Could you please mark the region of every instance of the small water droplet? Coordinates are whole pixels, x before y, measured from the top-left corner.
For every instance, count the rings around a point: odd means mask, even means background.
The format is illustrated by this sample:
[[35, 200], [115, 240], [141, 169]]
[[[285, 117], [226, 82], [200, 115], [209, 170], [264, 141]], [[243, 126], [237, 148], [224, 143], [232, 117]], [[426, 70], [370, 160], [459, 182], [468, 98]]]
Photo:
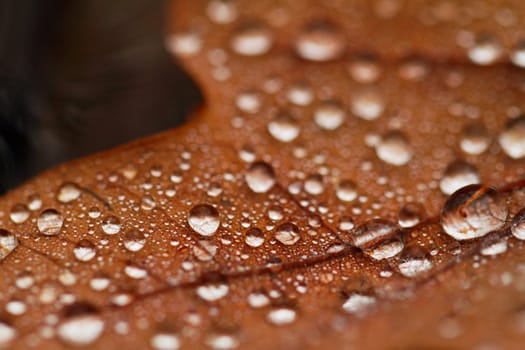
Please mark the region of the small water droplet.
[[358, 193], [357, 192], [356, 186], [354, 182], [350, 180], [343, 180], [339, 182], [339, 183], [336, 190], [336, 195], [339, 200], [346, 202], [350, 202], [357, 198]]
[[235, 336], [228, 334], [215, 334], [210, 336], [206, 339], [206, 343], [211, 349], [216, 350], [228, 350], [237, 348], [239, 345], [239, 341]]
[[17, 247], [19, 243], [18, 240], [15, 235], [8, 231], [4, 229], [0, 229], [0, 261], [1, 261], [8, 255]]
[[238, 13], [236, 5], [233, 1], [215, 0], [211, 0], [208, 4], [206, 8], [206, 13], [210, 20], [215, 23], [220, 24], [227, 24], [233, 22], [237, 17]]
[[300, 128], [298, 123], [294, 117], [287, 113], [281, 112], [267, 124], [267, 128], [270, 134], [277, 140], [283, 142], [290, 142], [297, 138], [300, 132]]
[[276, 176], [274, 171], [272, 167], [267, 162], [258, 162], [252, 163], [245, 174], [245, 180], [248, 186], [253, 192], [258, 193], [266, 193], [275, 185], [276, 181]]
[[265, 293], [261, 292], [255, 292], [248, 295], [248, 304], [253, 308], [261, 308], [266, 306], [269, 305], [270, 301], [268, 297]]
[[245, 236], [245, 243], [251, 247], [255, 248], [261, 246], [265, 241], [265, 235], [263, 231], [261, 229], [253, 227], [247, 230]]
[[17, 333], [14, 327], [8, 323], [0, 319], [0, 346], [2, 346], [6, 345], [12, 341], [16, 337]]
[[45, 209], [39, 216], [37, 220], [37, 227], [41, 233], [48, 236], [57, 235], [60, 231], [63, 225], [64, 220], [61, 214], [57, 210], [53, 209]]
[[187, 57], [196, 55], [200, 52], [203, 44], [202, 40], [199, 34], [195, 32], [189, 31], [188, 32], [184, 32], [173, 34], [167, 37], [166, 42], [166, 49], [173, 54], [183, 57]]
[[397, 131], [391, 131], [384, 135], [376, 146], [376, 153], [378, 157], [385, 162], [393, 165], [400, 166], [404, 165], [409, 162], [413, 155], [413, 151], [411, 146], [405, 136], [401, 132]]
[[214, 235], [218, 228], [220, 224], [219, 214], [217, 210], [212, 205], [206, 204], [200, 204], [193, 207], [190, 211], [188, 217], [188, 222], [191, 228], [200, 235], [208, 237]]
[[85, 303], [76, 303], [67, 307], [65, 312], [66, 316], [65, 320], [61, 322], [57, 329], [57, 333], [60, 339], [69, 345], [76, 346], [85, 346], [91, 344], [96, 340], [97, 340], [104, 330], [104, 322], [100, 317], [94, 307]]
[[89, 261], [95, 257], [96, 253], [96, 249], [93, 243], [85, 239], [84, 239], [80, 241], [79, 241], [75, 247], [73, 251], [76, 258], [80, 261], [85, 262]]
[[299, 241], [301, 237], [298, 228], [295, 224], [287, 222], [282, 224], [278, 226], [275, 232], [275, 238], [280, 242], [285, 245], [293, 245]]
[[339, 102], [333, 101], [326, 101], [319, 105], [314, 112], [314, 120], [317, 125], [322, 129], [327, 130], [335, 130], [339, 128], [343, 123], [346, 117], [346, 114], [342, 106]]
[[351, 110], [353, 114], [362, 119], [370, 121], [379, 118], [382, 114], [385, 108], [383, 99], [379, 93], [375, 90], [365, 90], [355, 94], [351, 100]]
[[507, 241], [504, 239], [493, 239], [493, 238], [489, 236], [489, 239], [484, 242], [483, 241], [482, 247], [480, 251], [481, 254], [485, 256], [492, 256], [496, 255], [501, 254], [507, 251], [508, 247]]
[[525, 68], [525, 41], [523, 40], [518, 43], [513, 51], [510, 56], [512, 63], [517, 66], [523, 68]]
[[442, 178], [440, 182], [440, 188], [443, 193], [449, 195], [461, 188], [471, 184], [479, 184], [481, 181], [480, 176], [476, 168], [471, 164], [461, 160], [456, 160], [449, 164], [445, 170]]
[[361, 314], [365, 311], [369, 309], [376, 304], [376, 298], [372, 296], [355, 293], [351, 295], [347, 299], [342, 306], [343, 310], [348, 313], [353, 314]]
[[305, 180], [304, 184], [304, 188], [307, 193], [313, 195], [318, 195], [322, 193], [324, 191], [323, 178], [321, 175], [317, 174], [313, 174], [308, 176]]
[[505, 128], [502, 132], [499, 137], [499, 143], [504, 152], [510, 157], [514, 159], [519, 159], [525, 157], [525, 116], [520, 116], [510, 120], [507, 124]]
[[501, 45], [497, 39], [489, 35], [481, 35], [476, 38], [475, 42], [472, 47], [469, 48], [468, 52], [468, 56], [471, 61], [472, 62], [479, 65], [490, 65], [494, 63], [499, 59], [503, 52]]
[[298, 56], [306, 60], [321, 62], [334, 60], [339, 58], [344, 54], [346, 46], [346, 39], [339, 29], [331, 23], [327, 22], [313, 22], [306, 26], [295, 40], [295, 49]]
[[144, 210], [148, 211], [152, 210], [156, 207], [156, 203], [152, 196], [147, 195], [141, 198], [141, 208]]
[[398, 266], [400, 273], [406, 277], [414, 278], [427, 271], [432, 268], [432, 262], [428, 258], [425, 252], [422, 247], [416, 246], [408, 246], [404, 251], [400, 258]]
[[30, 214], [29, 208], [26, 205], [22, 204], [16, 204], [11, 208], [10, 217], [11, 221], [16, 224], [20, 224], [24, 222], [29, 218]]
[[28, 197], [28, 207], [31, 211], [35, 211], [40, 209], [42, 205], [42, 201], [39, 195], [37, 194], [33, 194]]
[[103, 220], [102, 227], [102, 229], [106, 234], [111, 235], [118, 234], [116, 233], [120, 232], [121, 227], [121, 223], [119, 219], [115, 216], [112, 215], [107, 217]]
[[368, 83], [372, 83], [378, 80], [382, 72], [381, 68], [376, 58], [369, 56], [363, 56], [358, 58], [354, 61], [350, 63], [348, 67], [348, 71], [351, 77], [357, 82], [365, 84]]
[[394, 256], [401, 252], [403, 248], [403, 243], [398, 239], [399, 231], [399, 227], [394, 223], [387, 220], [379, 219], [371, 219], [357, 227], [352, 234], [352, 241], [353, 245], [361, 249], [368, 255], [377, 260], [389, 258]]
[[141, 279], [146, 278], [148, 274], [147, 270], [133, 263], [129, 263], [125, 266], [124, 271], [128, 277], [135, 279]]
[[463, 240], [477, 238], [485, 235], [504, 226], [508, 215], [508, 209], [504, 197], [495, 189], [480, 185], [469, 185], [453, 193], [446, 202], [441, 213], [441, 224], [445, 232], [457, 240]]
[[481, 154], [487, 150], [490, 144], [490, 140], [488, 132], [484, 125], [479, 123], [476, 123], [468, 125], [463, 129], [460, 142], [460, 146], [463, 151], [468, 154], [475, 155]]
[[63, 183], [58, 190], [57, 195], [56, 197], [58, 201], [64, 203], [68, 203], [73, 201], [79, 198], [81, 194], [81, 192], [79, 188], [76, 184], [72, 183]]
[[278, 308], [271, 310], [267, 315], [267, 320], [271, 323], [278, 326], [283, 325], [285, 325], [293, 323], [296, 319], [297, 315], [295, 310], [288, 308]]
[[398, 222], [400, 226], [406, 228], [413, 227], [420, 223], [425, 216], [425, 211], [422, 205], [418, 203], [408, 203], [403, 205], [400, 210], [398, 216]]
[[216, 301], [224, 297], [229, 293], [229, 289], [228, 285], [224, 284], [209, 284], [203, 285], [198, 287], [196, 291], [197, 295], [202, 299], [211, 302]]
[[290, 102], [296, 105], [301, 106], [306, 106], [310, 104], [313, 100], [314, 97], [311, 87], [304, 83], [296, 83], [290, 87], [287, 93], [287, 97]]
[[132, 230], [128, 231], [125, 235], [124, 240], [124, 245], [127, 250], [134, 252], [141, 250], [144, 246], [146, 242], [146, 239], [143, 233], [138, 230]]
[[164, 332], [154, 334], [150, 340], [150, 344], [153, 349], [158, 350], [177, 350], [180, 346], [180, 342], [179, 338], [176, 334]]
[[212, 242], [205, 240], [200, 240], [197, 245], [194, 245], [193, 250], [193, 252], [196, 258], [200, 261], [208, 261], [212, 260], [215, 255], [217, 251], [217, 245], [216, 245]]
[[96, 291], [101, 291], [106, 289], [110, 284], [110, 280], [108, 276], [102, 273], [99, 273], [93, 277], [90, 281], [90, 288]]
[[525, 240], [525, 208], [524, 208], [517, 213], [512, 220], [511, 227], [511, 232], [513, 236], [521, 240]]
[[250, 23], [238, 28], [234, 34], [230, 42], [231, 49], [237, 54], [245, 56], [259, 56], [269, 52], [273, 44], [273, 36], [269, 29], [264, 25], [260, 23]]

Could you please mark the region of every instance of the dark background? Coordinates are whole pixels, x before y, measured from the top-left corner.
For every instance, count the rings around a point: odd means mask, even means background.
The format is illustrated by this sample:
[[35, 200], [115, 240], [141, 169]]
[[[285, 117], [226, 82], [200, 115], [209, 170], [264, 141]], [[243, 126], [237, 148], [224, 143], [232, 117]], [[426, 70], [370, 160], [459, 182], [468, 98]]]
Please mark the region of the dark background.
[[163, 46], [165, 3], [160, 0], [0, 0], [0, 194], [41, 171], [61, 162], [115, 146], [136, 138], [174, 127], [183, 123], [188, 114], [201, 100], [199, 91], [186, 74], [178, 68]]

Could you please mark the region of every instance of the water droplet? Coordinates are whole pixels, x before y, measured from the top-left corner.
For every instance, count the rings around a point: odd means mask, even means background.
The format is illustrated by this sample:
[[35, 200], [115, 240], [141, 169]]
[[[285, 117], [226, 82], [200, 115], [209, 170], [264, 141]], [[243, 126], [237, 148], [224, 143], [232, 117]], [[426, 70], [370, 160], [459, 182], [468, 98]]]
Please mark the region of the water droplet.
[[[15, 283], [18, 288], [25, 290], [31, 288], [34, 284], [35, 280], [32, 274], [28, 271], [23, 271], [19, 276], [18, 275]], [[1, 237], [1, 234], [0, 232], [0, 237]], [[1, 245], [1, 243], [0, 243], [0, 247]]]
[[327, 130], [335, 130], [339, 128], [343, 123], [346, 117], [346, 113], [340, 103], [335, 101], [326, 101], [319, 105], [314, 112], [314, 120], [317, 125], [322, 129]]
[[238, 14], [236, 4], [232, 1], [217, 0], [213, 0], [208, 3], [208, 5], [206, 9], [206, 13], [210, 20], [215, 23], [220, 24], [227, 24], [233, 22], [236, 18]]
[[89, 261], [95, 257], [96, 253], [96, 249], [93, 243], [87, 240], [83, 239], [83, 240], [79, 241], [75, 247], [73, 251], [76, 258], [80, 261], [85, 262]]
[[296, 318], [296, 311], [292, 309], [286, 308], [277, 308], [275, 309], [270, 311], [267, 315], [267, 320], [271, 323], [277, 326], [290, 324], [294, 322]]
[[523, 40], [519, 42], [510, 56], [512, 63], [517, 66], [523, 68], [525, 68], [525, 40], [524, 42]]
[[248, 186], [253, 192], [258, 193], [266, 193], [275, 185], [276, 181], [276, 176], [274, 171], [272, 167], [267, 162], [258, 162], [252, 163], [245, 174], [245, 180]]
[[306, 60], [322, 62], [334, 60], [340, 58], [344, 54], [346, 46], [346, 39], [339, 29], [329, 22], [313, 22], [306, 26], [296, 39], [295, 44], [295, 49], [298, 56]]
[[504, 131], [500, 134], [499, 139], [499, 143], [501, 147], [508, 156], [514, 159], [519, 159], [525, 157], [525, 116], [520, 116], [509, 121], [506, 126]]
[[275, 238], [280, 242], [285, 245], [294, 245], [300, 238], [299, 229], [295, 224], [286, 222], [282, 224], [277, 227], [275, 234]]
[[369, 309], [376, 304], [376, 298], [372, 296], [355, 293], [351, 295], [347, 299], [342, 306], [343, 310], [348, 313], [353, 314], [360, 314]]
[[502, 48], [499, 42], [493, 37], [489, 35], [480, 35], [476, 40], [473, 46], [469, 48], [468, 52], [468, 56], [471, 61], [472, 62], [479, 65], [489, 65], [495, 63], [499, 59], [503, 52]]
[[273, 44], [273, 39], [272, 34], [266, 26], [259, 23], [251, 23], [238, 28], [231, 40], [230, 45], [232, 50], [239, 55], [250, 56], [257, 56], [265, 54], [270, 51]]
[[29, 218], [30, 214], [30, 212], [27, 206], [23, 204], [16, 204], [11, 208], [10, 217], [11, 221], [16, 224], [20, 224], [24, 222]]
[[72, 183], [64, 183], [58, 190], [57, 197], [56, 197], [58, 201], [64, 203], [68, 203], [73, 201], [79, 198], [81, 194], [81, 192], [79, 188], [76, 184]]
[[228, 285], [224, 284], [209, 284], [203, 285], [198, 287], [196, 291], [197, 295], [202, 299], [211, 302], [216, 301], [222, 298], [228, 294], [229, 289]]
[[110, 216], [106, 217], [103, 221], [102, 225], [102, 229], [106, 234], [111, 235], [118, 234], [116, 233], [120, 232], [121, 227], [121, 223], [119, 219], [115, 216]]
[[340, 218], [339, 229], [343, 231], [349, 231], [353, 229], [355, 225], [353, 220], [352, 218], [347, 216], [344, 216]]
[[18, 240], [15, 235], [8, 231], [4, 229], [0, 229], [0, 261], [2, 260], [8, 255], [17, 247], [19, 243]]
[[399, 227], [395, 224], [387, 220], [379, 219], [371, 219], [357, 227], [353, 233], [352, 238], [353, 245], [361, 249], [368, 255], [377, 260], [389, 258], [398, 254], [403, 248], [403, 243], [398, 239], [399, 231]]
[[277, 140], [283, 142], [290, 142], [297, 138], [300, 132], [300, 128], [298, 123], [294, 117], [287, 113], [280, 112], [278, 115], [269, 122], [267, 128], [270, 134]]
[[110, 280], [108, 276], [102, 273], [98, 273], [97, 275], [90, 280], [90, 286], [93, 290], [97, 291], [101, 291], [106, 289], [110, 284]]
[[273, 221], [278, 221], [283, 219], [283, 212], [281, 207], [279, 206], [273, 206], [269, 208], [268, 213], [268, 217]]
[[324, 190], [323, 179], [321, 175], [317, 174], [314, 174], [310, 175], [305, 179], [304, 188], [307, 193], [313, 195], [317, 195], [321, 194]]
[[251, 293], [248, 297], [248, 304], [253, 308], [261, 308], [266, 306], [269, 305], [270, 301], [268, 297], [265, 293], [259, 292], [253, 292], [255, 293]]
[[194, 56], [200, 52], [203, 44], [202, 40], [199, 34], [195, 32], [190, 31], [188, 32], [184, 32], [173, 34], [167, 37], [166, 42], [166, 49], [170, 52], [178, 56], [185, 57]]
[[101, 213], [98, 207], [94, 206], [89, 209], [88, 216], [91, 218], [98, 218], [101, 214]]
[[350, 75], [356, 82], [365, 84], [366, 83], [372, 83], [378, 80], [381, 74], [381, 68], [378, 63], [377, 59], [371, 56], [363, 56], [358, 58], [354, 61], [350, 63], [348, 67], [348, 71]]
[[367, 254], [367, 255], [376, 260], [381, 260], [390, 258], [397, 255], [403, 250], [404, 246], [403, 242], [397, 237], [379, 243], [372, 247], [363, 251]]
[[512, 235], [515, 237], [521, 240], [525, 240], [525, 208], [524, 208], [517, 213], [512, 220], [511, 227], [510, 227]]
[[216, 334], [209, 336], [206, 340], [206, 344], [214, 350], [228, 350], [236, 348], [239, 346], [239, 340], [232, 335], [226, 334]]
[[250, 92], [245, 92], [238, 95], [236, 99], [236, 106], [240, 111], [252, 114], [258, 112], [262, 105], [261, 96], [255, 92], [249, 91]]
[[191, 228], [200, 235], [208, 237], [214, 235], [218, 228], [220, 224], [219, 214], [217, 210], [212, 205], [206, 204], [200, 204], [193, 207], [190, 211], [188, 217], [188, 222]]
[[37, 194], [33, 194], [28, 197], [28, 207], [31, 211], [35, 211], [40, 209], [42, 205], [42, 201], [39, 195]]
[[158, 350], [177, 350], [180, 346], [180, 342], [179, 338], [176, 334], [163, 332], [162, 333], [158, 333], [153, 336], [150, 340], [150, 344], [153, 349]]
[[250, 246], [255, 248], [260, 246], [264, 243], [265, 239], [265, 235], [263, 231], [261, 229], [257, 228], [254, 227], [247, 230], [245, 236], [245, 243]]
[[506, 205], [505, 198], [495, 189], [480, 185], [469, 185], [453, 193], [446, 202], [441, 213], [441, 224], [445, 232], [457, 240], [463, 240], [477, 238], [485, 235], [504, 226], [506, 220], [508, 215], [508, 209]]
[[135, 252], [141, 250], [144, 246], [146, 242], [146, 239], [143, 233], [137, 230], [130, 230], [125, 234], [124, 243], [125, 248], [130, 251]]
[[194, 245], [193, 250], [193, 252], [196, 258], [200, 261], [208, 261], [212, 260], [215, 255], [217, 251], [217, 245], [216, 245], [212, 242], [205, 240], [199, 240], [198, 245]]
[[45, 209], [39, 216], [37, 220], [37, 227], [41, 233], [48, 236], [57, 235], [61, 229], [63, 224], [64, 219], [60, 213], [54, 209]]
[[287, 93], [287, 97], [290, 102], [296, 105], [301, 106], [306, 106], [310, 104], [313, 100], [313, 94], [312, 90], [309, 86], [304, 83], [298, 83], [291, 86]]
[[399, 76], [403, 79], [410, 81], [421, 81], [425, 76], [427, 74], [428, 68], [426, 64], [423, 60], [416, 58], [410, 58], [401, 64], [399, 68]]
[[475, 184], [479, 184], [481, 181], [480, 176], [476, 168], [471, 164], [461, 160], [456, 160], [449, 164], [445, 170], [442, 178], [440, 182], [440, 188], [443, 193], [449, 195], [453, 193], [459, 189], [468, 185]]
[[362, 119], [370, 121], [379, 118], [382, 114], [385, 108], [383, 99], [376, 90], [365, 90], [358, 93], [352, 97], [351, 102], [351, 110], [353, 114]]
[[147, 270], [133, 263], [129, 263], [125, 266], [124, 271], [128, 277], [135, 279], [141, 279], [146, 278], [148, 274]]
[[397, 131], [391, 131], [384, 135], [376, 146], [376, 153], [379, 158], [385, 162], [392, 165], [401, 166], [406, 164], [411, 159], [413, 155], [413, 151], [411, 146], [405, 136], [401, 132]]
[[400, 210], [398, 216], [398, 222], [400, 226], [406, 228], [413, 227], [420, 223], [425, 216], [425, 211], [422, 205], [418, 203], [408, 203], [403, 205]]
[[339, 200], [346, 202], [350, 202], [357, 198], [358, 193], [357, 192], [356, 186], [354, 182], [350, 180], [343, 180], [339, 182], [339, 183], [336, 190], [336, 195]]
[[427, 257], [422, 247], [416, 246], [408, 246], [405, 250], [400, 258], [398, 266], [400, 273], [406, 277], [413, 278], [417, 277], [424, 272], [430, 270], [432, 267], [432, 263]]
[[490, 143], [490, 139], [487, 131], [484, 125], [479, 123], [475, 123], [466, 126], [463, 130], [460, 142], [460, 146], [463, 151], [468, 154], [474, 155], [478, 155], [484, 153], [488, 148]]
[[141, 198], [141, 208], [144, 210], [148, 211], [152, 210], [156, 207], [156, 203], [152, 196], [147, 195]]
[[483, 242], [482, 247], [480, 251], [481, 254], [485, 256], [492, 256], [496, 255], [501, 254], [507, 251], [508, 247], [507, 241], [504, 239], [498, 239], [494, 240], [493, 238], [489, 236], [489, 240]]
[[3, 346], [7, 344], [12, 341], [15, 337], [17, 333], [14, 327], [2, 320], [0, 320], [0, 346]]
[[94, 307], [85, 303], [77, 303], [67, 307], [66, 312], [66, 319], [58, 325], [57, 333], [60, 339], [69, 345], [76, 346], [83, 346], [91, 344], [96, 340], [97, 340], [104, 330], [104, 322], [100, 317]]
[[18, 316], [24, 314], [27, 310], [27, 306], [23, 301], [17, 300], [10, 300], [6, 305], [6, 311], [12, 315]]

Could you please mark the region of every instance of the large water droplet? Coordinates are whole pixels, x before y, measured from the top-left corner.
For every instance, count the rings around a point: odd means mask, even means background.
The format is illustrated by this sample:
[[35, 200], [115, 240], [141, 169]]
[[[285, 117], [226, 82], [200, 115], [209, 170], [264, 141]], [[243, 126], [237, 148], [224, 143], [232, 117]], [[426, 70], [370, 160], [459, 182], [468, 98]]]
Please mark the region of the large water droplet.
[[296, 52], [301, 58], [312, 61], [317, 61], [321, 62], [334, 60], [340, 58], [344, 53], [346, 46], [346, 41], [344, 36], [337, 27], [330, 23], [326, 22], [314, 22], [304, 28], [295, 41], [295, 48]]
[[505, 199], [496, 189], [480, 185], [469, 185], [455, 192], [446, 202], [441, 213], [441, 224], [445, 232], [457, 240], [463, 240], [477, 238], [485, 235], [504, 226], [508, 215], [508, 210]]
[[339, 128], [343, 123], [346, 117], [346, 114], [342, 106], [339, 102], [333, 101], [326, 101], [319, 105], [314, 112], [314, 120], [317, 125], [322, 129], [327, 130], [335, 130]]
[[212, 205], [206, 204], [200, 204], [193, 207], [190, 211], [188, 217], [188, 222], [191, 228], [200, 235], [208, 237], [214, 235], [218, 228], [220, 224], [219, 214], [217, 210]]
[[456, 160], [449, 164], [445, 170], [442, 178], [440, 182], [440, 188], [443, 193], [449, 195], [461, 188], [471, 184], [479, 184], [481, 180], [478, 172], [476, 168], [472, 165], [464, 161], [460, 160]]
[[476, 155], [482, 154], [484, 152], [488, 149], [490, 143], [490, 139], [487, 131], [483, 124], [476, 123], [468, 125], [463, 129], [460, 144], [461, 149], [467, 154]]
[[397, 131], [391, 131], [384, 135], [376, 146], [376, 152], [378, 157], [385, 162], [393, 165], [400, 166], [406, 164], [412, 158], [413, 152], [412, 148], [405, 136], [401, 132]]
[[62, 227], [64, 219], [60, 213], [54, 209], [45, 209], [39, 216], [37, 220], [37, 226], [39, 230], [42, 234], [50, 236], [57, 235], [60, 231]]
[[84, 262], [89, 261], [95, 257], [96, 253], [96, 249], [93, 243], [87, 240], [83, 239], [83, 240], [79, 241], [75, 247], [73, 251], [76, 258], [80, 261]]
[[502, 148], [507, 155], [512, 158], [517, 159], [525, 157], [525, 116], [520, 116], [516, 118], [509, 121], [506, 126], [504, 131], [500, 134], [499, 139], [499, 143]]
[[80, 197], [81, 193], [81, 192], [79, 188], [76, 184], [72, 183], [65, 183], [58, 189], [57, 196], [57, 200], [60, 202], [64, 203], [68, 203], [75, 200]]
[[267, 128], [270, 134], [277, 140], [283, 142], [290, 142], [297, 138], [300, 132], [300, 128], [298, 123], [294, 117], [287, 113], [281, 112], [267, 124]]
[[57, 333], [60, 339], [69, 345], [78, 346], [85, 346], [91, 344], [96, 340], [97, 340], [104, 330], [104, 322], [100, 317], [94, 307], [88, 304], [82, 303], [77, 303], [67, 307], [66, 312], [66, 319], [58, 325]]
[[16, 204], [11, 208], [10, 217], [11, 221], [16, 224], [20, 224], [24, 222], [29, 218], [30, 214], [29, 208], [26, 205], [22, 204]]
[[115, 216], [107, 216], [103, 221], [102, 225], [102, 229], [106, 234], [111, 235], [117, 234], [120, 230], [122, 225], [121, 224], [120, 220]]
[[278, 226], [275, 232], [275, 238], [280, 242], [285, 245], [294, 245], [301, 238], [298, 227], [295, 224], [287, 222], [282, 224]]
[[8, 231], [4, 229], [0, 229], [0, 261], [2, 260], [8, 255], [17, 247], [19, 243], [18, 240], [15, 235]]
[[258, 23], [251, 23], [237, 29], [232, 38], [230, 44], [232, 50], [239, 55], [250, 56], [257, 56], [265, 54], [271, 49], [273, 42], [272, 34], [266, 26]]
[[266, 193], [275, 185], [276, 181], [276, 177], [275, 173], [273, 169], [268, 163], [264, 162], [255, 162], [250, 166], [245, 175], [245, 179], [248, 186], [253, 192], [258, 193]]
[[265, 239], [265, 235], [264, 232], [260, 229], [254, 227], [247, 230], [245, 236], [245, 243], [250, 246], [255, 248], [260, 246], [264, 243]]

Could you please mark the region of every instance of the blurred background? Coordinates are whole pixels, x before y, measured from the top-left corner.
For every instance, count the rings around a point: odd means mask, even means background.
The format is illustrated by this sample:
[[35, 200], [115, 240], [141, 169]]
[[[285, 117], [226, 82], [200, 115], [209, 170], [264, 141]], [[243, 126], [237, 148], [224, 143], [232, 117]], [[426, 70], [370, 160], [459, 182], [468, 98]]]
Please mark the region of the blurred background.
[[174, 62], [163, 46], [164, 16], [165, 2], [160, 0], [0, 0], [0, 194], [44, 170], [59, 163], [111, 147], [182, 124], [191, 110], [201, 102], [201, 96], [195, 84]]

